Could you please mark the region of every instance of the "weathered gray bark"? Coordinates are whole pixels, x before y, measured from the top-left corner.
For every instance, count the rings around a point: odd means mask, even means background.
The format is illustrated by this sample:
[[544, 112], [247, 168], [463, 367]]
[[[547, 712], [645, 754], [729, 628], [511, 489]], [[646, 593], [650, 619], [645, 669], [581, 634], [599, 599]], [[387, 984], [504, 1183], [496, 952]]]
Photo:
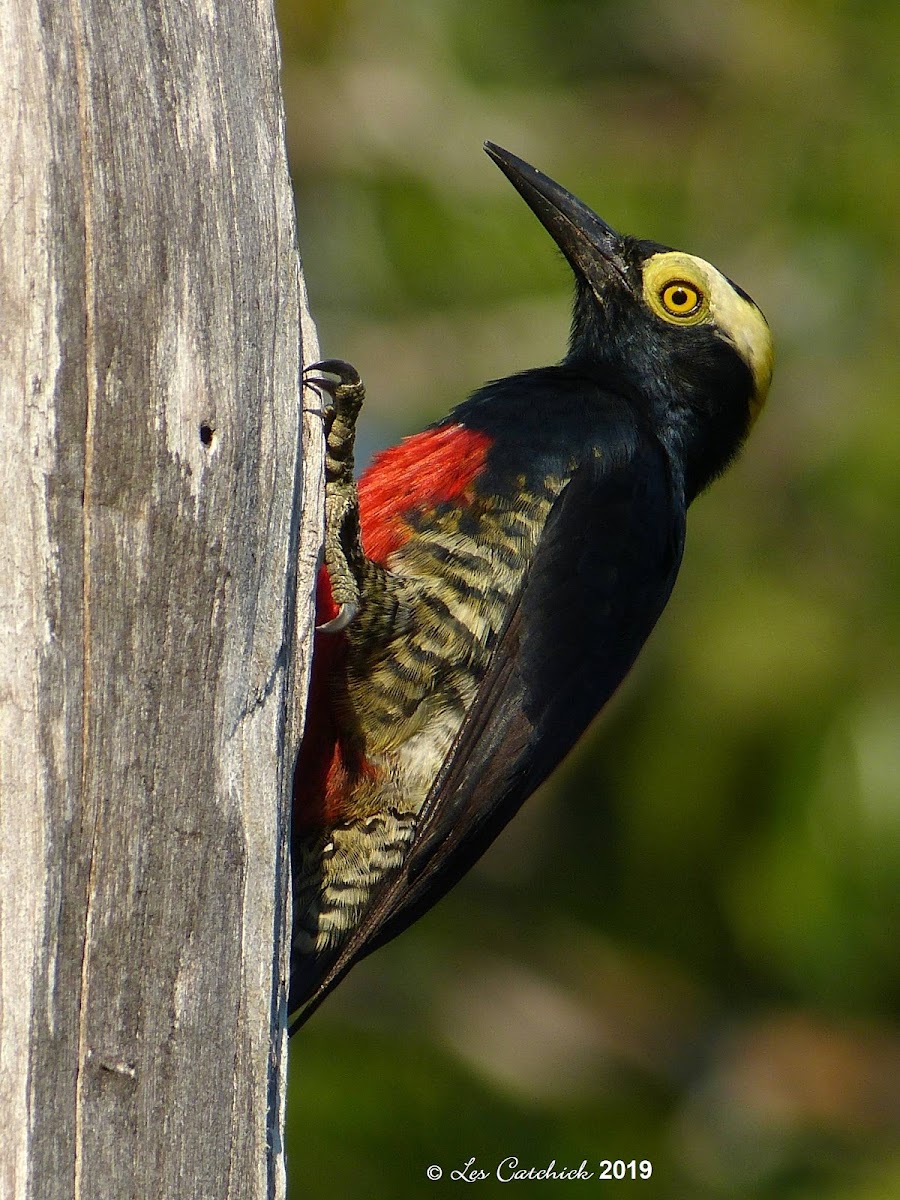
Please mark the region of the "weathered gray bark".
[[0, 0], [0, 596], [0, 1194], [5, 1199], [263, 1198], [283, 1192], [280, 1128], [283, 1094], [287, 810], [310, 642], [310, 595], [320, 523], [321, 437], [317, 422], [300, 416], [297, 330], [301, 304], [292, 202], [284, 149], [276, 38], [271, 0]]

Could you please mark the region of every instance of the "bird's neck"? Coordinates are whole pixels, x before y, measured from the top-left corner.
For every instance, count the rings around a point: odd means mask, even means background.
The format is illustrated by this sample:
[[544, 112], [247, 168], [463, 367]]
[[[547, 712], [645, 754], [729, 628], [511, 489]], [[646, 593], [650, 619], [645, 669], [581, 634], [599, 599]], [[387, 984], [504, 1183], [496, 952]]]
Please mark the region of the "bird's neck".
[[741, 395], [734, 403], [712, 402], [704, 394], [692, 395], [689, 389], [681, 389], [656, 404], [653, 420], [659, 439], [665, 447], [673, 464], [680, 467], [686, 503], [690, 504], [703, 491], [728, 467], [739, 451], [747, 432], [746, 402]]

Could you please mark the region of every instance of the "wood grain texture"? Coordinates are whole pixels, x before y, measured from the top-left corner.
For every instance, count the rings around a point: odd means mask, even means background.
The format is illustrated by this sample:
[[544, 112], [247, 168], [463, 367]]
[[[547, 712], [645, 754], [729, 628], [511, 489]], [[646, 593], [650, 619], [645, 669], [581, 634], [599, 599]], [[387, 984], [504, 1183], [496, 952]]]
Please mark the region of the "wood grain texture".
[[284, 1096], [288, 804], [308, 669], [312, 584], [321, 531], [321, 422], [300, 407], [300, 320], [306, 352], [315, 357], [315, 334], [303, 302], [284, 143], [277, 42], [271, 0], [0, 0], [0, 123], [8, 145], [0, 171], [0, 472], [0, 1113], [0, 1194], [5, 1198], [262, 1198], [285, 1191], [280, 1133]]

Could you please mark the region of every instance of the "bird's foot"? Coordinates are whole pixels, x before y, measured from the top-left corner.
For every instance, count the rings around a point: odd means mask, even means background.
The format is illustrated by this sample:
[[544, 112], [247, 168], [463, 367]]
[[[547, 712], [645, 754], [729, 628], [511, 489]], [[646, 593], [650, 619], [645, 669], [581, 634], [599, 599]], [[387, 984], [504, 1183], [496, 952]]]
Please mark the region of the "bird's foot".
[[326, 451], [325, 478], [325, 539], [324, 556], [334, 599], [340, 609], [333, 619], [317, 627], [319, 632], [338, 632], [348, 627], [359, 611], [365, 571], [365, 556], [361, 541], [357, 488], [353, 478], [355, 428], [365, 395], [365, 388], [357, 371], [349, 363], [334, 359], [313, 364], [304, 370], [304, 383], [328, 394], [332, 402], [325, 415]]

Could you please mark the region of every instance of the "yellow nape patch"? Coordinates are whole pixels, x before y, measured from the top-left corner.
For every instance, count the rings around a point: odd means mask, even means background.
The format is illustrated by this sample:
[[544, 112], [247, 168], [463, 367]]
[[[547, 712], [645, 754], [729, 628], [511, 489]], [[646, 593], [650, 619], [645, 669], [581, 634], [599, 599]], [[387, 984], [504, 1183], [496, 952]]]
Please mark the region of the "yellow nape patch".
[[774, 350], [771, 334], [767, 322], [754, 302], [738, 293], [725, 276], [707, 261], [679, 250], [654, 254], [643, 265], [643, 299], [656, 316], [672, 325], [694, 325], [711, 322], [726, 337], [750, 369], [754, 382], [754, 393], [750, 400], [751, 420], [755, 420], [764, 405], [772, 377]]

